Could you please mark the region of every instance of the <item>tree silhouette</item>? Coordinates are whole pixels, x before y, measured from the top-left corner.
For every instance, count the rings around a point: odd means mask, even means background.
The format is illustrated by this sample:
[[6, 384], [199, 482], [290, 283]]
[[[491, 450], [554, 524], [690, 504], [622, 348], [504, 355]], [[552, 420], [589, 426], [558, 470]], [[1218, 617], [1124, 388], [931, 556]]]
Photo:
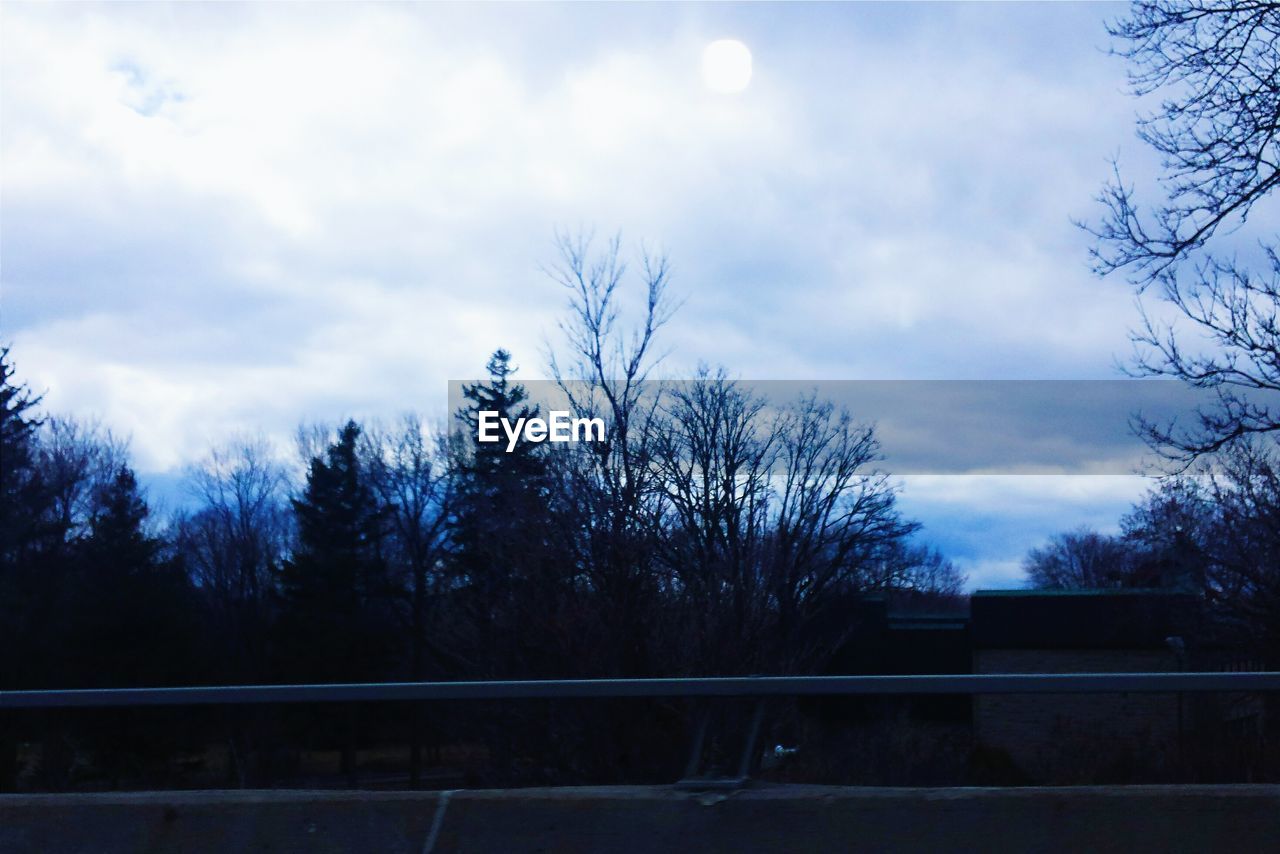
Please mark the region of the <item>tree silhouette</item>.
[[523, 618], [536, 612], [535, 600], [542, 595], [554, 595], [555, 580], [545, 572], [549, 565], [547, 538], [552, 525], [547, 509], [547, 463], [543, 446], [520, 439], [509, 452], [506, 438], [496, 443], [479, 443], [476, 431], [480, 412], [495, 412], [513, 426], [518, 419], [538, 416], [538, 408], [529, 404], [526, 388], [510, 379], [516, 370], [507, 351], [498, 349], [486, 363], [489, 381], [466, 386], [462, 393], [470, 403], [456, 415], [467, 431], [459, 449], [457, 499], [454, 526], [455, 566], [476, 626], [478, 670], [494, 675], [511, 669], [516, 655], [532, 641], [530, 622]]
[[165, 543], [145, 530], [150, 512], [131, 468], [122, 465], [111, 479], [95, 491], [89, 534], [79, 546], [74, 606], [68, 632], [76, 653], [71, 663], [78, 685], [108, 685], [190, 684], [193, 675], [202, 669], [195, 655], [194, 609], [188, 580], [182, 567], [165, 555]]
[[41, 422], [34, 411], [40, 400], [26, 385], [17, 383], [8, 347], [0, 348], [0, 584], [15, 582], [20, 563], [27, 557], [39, 538], [43, 512], [49, 501], [46, 483], [37, 467], [36, 435]]
[[1222, 245], [1223, 237], [1239, 229], [1280, 184], [1280, 8], [1275, 3], [1145, 0], [1132, 4], [1130, 14], [1109, 29], [1122, 45], [1116, 52], [1129, 61], [1129, 79], [1136, 95], [1162, 95], [1156, 111], [1139, 119], [1138, 136], [1161, 157], [1160, 201], [1144, 209], [1134, 188], [1125, 184], [1118, 168], [1100, 196], [1104, 215], [1088, 228], [1096, 238], [1092, 253], [1097, 274], [1125, 271], [1141, 293], [1152, 290], [1191, 328], [1185, 331], [1145, 310], [1134, 335], [1137, 374], [1174, 378], [1215, 392], [1216, 404], [1201, 409], [1190, 425], [1142, 424], [1153, 445], [1181, 468], [1246, 436], [1280, 431], [1280, 413], [1275, 396], [1280, 390], [1280, 265], [1275, 232], [1263, 228], [1257, 253]]
[[312, 459], [303, 496], [292, 501], [298, 528], [297, 548], [281, 571], [282, 611], [279, 638], [284, 652], [283, 675], [294, 681], [335, 681], [375, 679], [387, 672], [391, 654], [390, 621], [393, 594], [382, 550], [385, 521], [360, 462], [356, 447], [362, 430], [354, 421], [347, 421], [324, 455]]
[[1134, 572], [1134, 554], [1128, 544], [1119, 538], [1108, 536], [1085, 527], [1053, 536], [1046, 545], [1030, 550], [1024, 561], [1023, 569], [1031, 586], [1044, 589], [1084, 589], [1142, 587], [1152, 586], [1146, 580]]

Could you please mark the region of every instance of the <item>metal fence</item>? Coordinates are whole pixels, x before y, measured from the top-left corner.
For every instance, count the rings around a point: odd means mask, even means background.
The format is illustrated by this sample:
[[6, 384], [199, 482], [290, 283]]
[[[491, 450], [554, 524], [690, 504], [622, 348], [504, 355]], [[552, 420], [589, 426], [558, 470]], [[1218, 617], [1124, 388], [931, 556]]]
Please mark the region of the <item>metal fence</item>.
[[746, 783], [752, 772], [765, 701], [770, 698], [838, 696], [1155, 693], [1176, 694], [1220, 692], [1247, 693], [1280, 691], [1280, 672], [1143, 672], [1135, 673], [798, 676], [425, 682], [214, 686], [0, 691], [0, 710], [180, 706], [234, 706], [248, 704], [480, 701], [635, 698], [736, 698], [756, 701], [735, 776], [712, 778], [698, 774], [709, 718], [706, 708], [698, 721], [684, 778], [676, 785], [690, 789], [735, 788]]
[[744, 698], [871, 695], [1101, 693], [1171, 693], [1280, 691], [1280, 672], [1151, 672], [1143, 673], [893, 675], [875, 676], [771, 676], [680, 678], [300, 684], [0, 691], [0, 709], [261, 704], [266, 703], [295, 703], [592, 698], [692, 698], [731, 697]]

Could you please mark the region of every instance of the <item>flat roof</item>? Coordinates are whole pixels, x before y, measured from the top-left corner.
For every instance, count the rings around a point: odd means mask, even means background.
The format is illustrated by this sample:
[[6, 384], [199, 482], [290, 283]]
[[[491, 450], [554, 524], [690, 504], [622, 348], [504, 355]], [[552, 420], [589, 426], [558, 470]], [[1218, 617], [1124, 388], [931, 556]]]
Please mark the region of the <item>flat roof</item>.
[[1052, 591], [997, 591], [971, 599], [971, 622], [975, 649], [1167, 649], [1167, 638], [1178, 636], [1194, 637], [1201, 634], [1201, 605], [1194, 595], [1177, 591], [1126, 590]]
[[1089, 596], [1093, 597], [1106, 596], [1185, 596], [1190, 595], [1185, 591], [1163, 588], [1089, 588], [1071, 589], [1049, 588], [1022, 588], [1018, 589], [987, 589], [974, 591], [971, 595], [975, 597], [1044, 597]]

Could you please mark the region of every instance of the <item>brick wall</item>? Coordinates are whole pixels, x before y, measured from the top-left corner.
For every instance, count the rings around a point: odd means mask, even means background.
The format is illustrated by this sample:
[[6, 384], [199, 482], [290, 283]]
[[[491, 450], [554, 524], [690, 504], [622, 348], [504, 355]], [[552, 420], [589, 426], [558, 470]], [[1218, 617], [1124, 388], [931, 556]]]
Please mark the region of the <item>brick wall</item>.
[[[1180, 699], [1175, 695], [1130, 693], [1126, 694], [992, 695], [974, 697], [975, 736], [984, 748], [1005, 753], [1031, 780], [1053, 782], [1099, 781], [1108, 777], [1123, 778], [1129, 769], [1151, 770], [1169, 766], [1177, 755]], [[1179, 669], [1175, 656], [1167, 650], [1064, 650], [1000, 649], [974, 651], [975, 673], [1169, 672]]]

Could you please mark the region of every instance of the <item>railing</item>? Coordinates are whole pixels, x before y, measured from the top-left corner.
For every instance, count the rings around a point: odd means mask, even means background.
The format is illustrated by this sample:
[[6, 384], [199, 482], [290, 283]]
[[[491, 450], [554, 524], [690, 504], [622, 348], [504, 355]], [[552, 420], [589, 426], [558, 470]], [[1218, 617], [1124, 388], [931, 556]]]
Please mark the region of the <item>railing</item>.
[[773, 697], [882, 695], [997, 694], [1270, 692], [1280, 690], [1280, 672], [1232, 672], [901, 675], [867, 676], [781, 676], [631, 679], [602, 679], [213, 686], [0, 691], [0, 709], [31, 709], [229, 705], [283, 703], [348, 703], [414, 701], [622, 698], [744, 698], [757, 701], [734, 778], [710, 778], [697, 776], [710, 717], [705, 707], [696, 727], [689, 761], [679, 786], [692, 789], [735, 788], [746, 783], [751, 773], [763, 715], [763, 700]]
[[733, 697], [742, 698], [860, 695], [1103, 693], [1175, 693], [1280, 691], [1280, 672], [1178, 672], [1172, 673], [992, 674], [852, 676], [768, 676], [687, 678], [296, 684], [138, 688], [112, 688], [0, 691], [0, 709], [39, 708], [218, 705], [294, 703], [591, 698]]

